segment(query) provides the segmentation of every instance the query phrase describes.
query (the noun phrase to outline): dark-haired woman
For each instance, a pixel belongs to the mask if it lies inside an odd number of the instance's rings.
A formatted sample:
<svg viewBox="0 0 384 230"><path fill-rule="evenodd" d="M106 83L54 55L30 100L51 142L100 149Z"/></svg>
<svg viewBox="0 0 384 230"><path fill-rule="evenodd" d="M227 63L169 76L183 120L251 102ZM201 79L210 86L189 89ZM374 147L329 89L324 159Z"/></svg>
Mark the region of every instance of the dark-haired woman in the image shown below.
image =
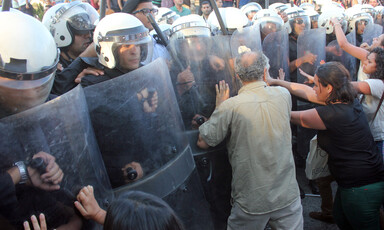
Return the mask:
<svg viewBox="0 0 384 230"><path fill-rule="evenodd" d="M292 83L276 79L269 79L270 85L279 85L287 88L291 93L315 103L326 105L303 111L291 111L291 122L309 128L318 130L318 145L329 154L328 164L331 174L338 183L338 187L333 208L333 216L340 229L379 229L379 210L384 198L384 168L382 156L376 150L376 146L365 115L359 102L356 98L356 93L350 82L348 71L339 62L329 62L319 67L316 72L313 89L304 84Z"/></svg>
<svg viewBox="0 0 384 230"><path fill-rule="evenodd" d="M183 230L184 228L181 222L169 205L161 199L153 195L147 193L136 191L131 191L122 195L116 200L112 202L106 211L100 208L94 196L92 186L87 186L81 189L77 197L78 201L75 202L75 205L82 215L87 219L91 219L104 226L104 230Z"/></svg>
<svg viewBox="0 0 384 230"><path fill-rule="evenodd" d="M360 70L367 75L368 75L369 79L357 82L352 82L355 89L360 93L365 95L361 103L365 112L375 141L379 150L383 155L384 125L384 105L381 105L379 109L378 108L381 98L384 92L384 49L384 33L378 37L373 39L372 45L366 49L355 46L349 43L342 30L338 19L334 18L330 21L334 24L334 28L339 45L343 50L361 61Z"/></svg>

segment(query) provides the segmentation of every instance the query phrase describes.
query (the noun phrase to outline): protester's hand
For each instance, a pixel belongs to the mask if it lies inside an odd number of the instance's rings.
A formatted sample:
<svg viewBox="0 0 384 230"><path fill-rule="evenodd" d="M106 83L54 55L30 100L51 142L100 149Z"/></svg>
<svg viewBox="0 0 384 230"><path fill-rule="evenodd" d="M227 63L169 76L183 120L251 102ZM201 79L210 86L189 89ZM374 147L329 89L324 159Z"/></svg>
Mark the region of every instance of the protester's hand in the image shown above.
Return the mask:
<svg viewBox="0 0 384 230"><path fill-rule="evenodd" d="M77 196L77 200L74 204L76 208L77 208L84 218L94 220L98 222L100 220L104 221L105 215L104 217L105 211L101 209L95 198L93 186L89 185L84 187L80 190L80 191Z"/></svg>
<svg viewBox="0 0 384 230"><path fill-rule="evenodd" d="M219 71L224 69L225 65L224 59L218 57L213 55L210 55L209 57L209 61L210 65L215 71Z"/></svg>
<svg viewBox="0 0 384 230"><path fill-rule="evenodd" d="M197 120L198 118L203 119L203 123L208 120L207 118L199 114L197 114L193 117L192 122L192 129L198 129L201 124L198 124Z"/></svg>
<svg viewBox="0 0 384 230"><path fill-rule="evenodd" d="M331 25L335 26L333 25L337 24L340 24L340 20L338 18L334 17L333 17L330 19Z"/></svg>
<svg viewBox="0 0 384 230"><path fill-rule="evenodd" d="M335 55L335 56L339 56L339 58L342 54L342 50L339 48L335 46L328 46L330 47L326 47L326 52L329 52Z"/></svg>
<svg viewBox="0 0 384 230"><path fill-rule="evenodd" d="M125 183L129 183L137 180L142 178L144 174L140 163L136 162L133 161L133 162L126 164L122 169L124 177L125 179L126 177ZM126 171L129 167L133 169L137 172L137 178L133 180L134 181L128 179L128 175Z"/></svg>
<svg viewBox="0 0 384 230"><path fill-rule="evenodd" d="M195 81L194 76L190 69L190 66L188 66L184 71L178 74L176 83L178 94L181 95L187 91L194 85Z"/></svg>
<svg viewBox="0 0 384 230"><path fill-rule="evenodd" d="M143 108L144 112L148 113L152 113L155 112L158 106L158 96L157 91L151 92L148 91L148 87L144 89L138 93L137 94L137 99L143 103Z"/></svg>
<svg viewBox="0 0 384 230"><path fill-rule="evenodd" d="M370 49L370 47L367 43L363 43L359 46L362 48L368 50Z"/></svg>
<svg viewBox="0 0 384 230"><path fill-rule="evenodd" d="M273 78L268 74L266 78L266 81L265 81L267 84L271 86L272 85L274 85L274 82L280 79L279 78L279 77L276 79ZM280 71L279 69L279 73L280 75Z"/></svg>
<svg viewBox="0 0 384 230"><path fill-rule="evenodd" d="M47 230L47 226L44 214L40 214L39 217L39 222L34 214L33 216L32 214L31 218L31 222L34 230ZM24 230L31 230L30 226L28 221L23 222ZM40 225L39 223L40 220Z"/></svg>
<svg viewBox="0 0 384 230"><path fill-rule="evenodd" d="M307 78L307 79L308 80L303 83L309 84L313 84L314 82L314 77L310 75L305 72L300 68L299 67L299 71L301 75Z"/></svg>
<svg viewBox="0 0 384 230"><path fill-rule="evenodd" d="M93 75L97 76L104 75L104 71L96 68L94 67L89 67L85 69L76 77L75 82L76 83L80 83L82 78L87 75Z"/></svg>
<svg viewBox="0 0 384 230"><path fill-rule="evenodd" d="M223 80L219 82L220 83L215 85L216 91L216 108L223 102L229 98L229 91L230 93L229 85Z"/></svg>
<svg viewBox="0 0 384 230"><path fill-rule="evenodd" d="M283 19L283 20L285 24L288 20L288 17L286 13L287 12L281 11L277 13L279 14L278 15Z"/></svg>
<svg viewBox="0 0 384 230"><path fill-rule="evenodd" d="M301 58L303 58L303 63L308 63L313 65L315 62L317 58L317 55L312 54L311 52L307 51L306 53L305 51L305 55Z"/></svg>
<svg viewBox="0 0 384 230"><path fill-rule="evenodd" d="M282 80L286 79L285 78L285 73L283 69L281 67L279 70L279 74L277 79Z"/></svg>
<svg viewBox="0 0 384 230"><path fill-rule="evenodd" d="M47 165L46 168L46 172L41 175L40 174L37 170L30 167L27 167L28 172L30 180L30 183L34 186L47 191L57 190L61 188L59 184L62 180L64 175L62 171L58 165L55 161L55 157L45 152L39 152L33 156L33 159L38 157L43 159L44 163Z"/></svg>

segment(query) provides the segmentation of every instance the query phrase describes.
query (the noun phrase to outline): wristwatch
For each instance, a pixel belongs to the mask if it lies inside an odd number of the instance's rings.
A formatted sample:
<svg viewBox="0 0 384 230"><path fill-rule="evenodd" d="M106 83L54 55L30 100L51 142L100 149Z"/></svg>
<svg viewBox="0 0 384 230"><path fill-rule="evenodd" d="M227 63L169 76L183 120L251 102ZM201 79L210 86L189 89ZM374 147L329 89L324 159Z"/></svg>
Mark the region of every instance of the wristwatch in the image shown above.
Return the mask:
<svg viewBox="0 0 384 230"><path fill-rule="evenodd" d="M20 182L18 183L21 184L25 184L28 180L29 178L26 166L24 162L23 161L19 161L15 163L14 162L14 166L17 166L19 170L21 178Z"/></svg>

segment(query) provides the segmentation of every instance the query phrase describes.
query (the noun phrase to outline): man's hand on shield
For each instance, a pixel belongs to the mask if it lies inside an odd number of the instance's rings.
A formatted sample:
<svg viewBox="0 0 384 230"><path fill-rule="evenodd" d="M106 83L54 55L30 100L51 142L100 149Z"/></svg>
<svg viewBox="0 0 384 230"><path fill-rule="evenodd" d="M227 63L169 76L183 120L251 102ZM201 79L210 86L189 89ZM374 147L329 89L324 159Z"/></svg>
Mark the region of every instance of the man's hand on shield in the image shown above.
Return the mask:
<svg viewBox="0 0 384 230"><path fill-rule="evenodd" d="M229 85L223 80L219 82L220 83L215 85L216 91L216 108L218 108L220 104L229 98L229 91L230 93Z"/></svg>
<svg viewBox="0 0 384 230"><path fill-rule="evenodd" d="M304 56L302 57L303 61L302 63L308 63L313 65L315 62L317 58L317 55L312 54L310 51L306 51Z"/></svg>
<svg viewBox="0 0 384 230"><path fill-rule="evenodd" d="M178 74L176 83L178 94L181 95L183 94L191 88L195 83L194 75L193 74L190 69L190 66L188 66L184 71Z"/></svg>
<svg viewBox="0 0 384 230"><path fill-rule="evenodd" d="M205 121L209 120L206 117L199 114L197 114L193 117L192 122L192 126L191 124L192 129L198 129L200 125L202 125Z"/></svg>
<svg viewBox="0 0 384 230"><path fill-rule="evenodd" d="M136 162L133 161L133 162L126 164L122 169L125 180L125 183L130 183L134 181L138 180L143 177L144 173L140 163ZM132 173L130 173L134 171L136 175L134 177L130 177L135 174Z"/></svg>
<svg viewBox="0 0 384 230"><path fill-rule="evenodd" d="M143 106L143 111L147 113L151 113L155 112L158 106L158 96L157 91L153 88L146 88L137 93L137 96L138 100L142 102Z"/></svg>
<svg viewBox="0 0 384 230"><path fill-rule="evenodd" d="M32 184L34 186L47 191L57 190L61 188L59 184L62 180L64 175L62 171L58 165L55 161L55 157L45 152L40 152L34 155L32 159L39 158L43 159L45 166L46 164L45 171L45 172L41 174L38 170L29 166L27 168L29 176L30 179L28 183Z"/></svg>
<svg viewBox="0 0 384 230"><path fill-rule="evenodd" d="M77 200L74 204L75 206L83 216L87 219L91 219L102 225L103 225L105 220L106 212L105 210L101 209L95 198L94 194L94 190L92 186L88 184L88 186L83 187L80 191L77 196Z"/></svg>
<svg viewBox="0 0 384 230"><path fill-rule="evenodd" d="M97 76L104 75L104 71L96 68L94 67L89 67L85 69L76 77L75 81L74 79L75 83L80 83L82 78L85 76L89 75L93 75Z"/></svg>
<svg viewBox="0 0 384 230"><path fill-rule="evenodd" d="M213 55L210 55L209 57L209 61L211 68L213 68L216 72L224 69L225 65L224 59L218 57Z"/></svg>

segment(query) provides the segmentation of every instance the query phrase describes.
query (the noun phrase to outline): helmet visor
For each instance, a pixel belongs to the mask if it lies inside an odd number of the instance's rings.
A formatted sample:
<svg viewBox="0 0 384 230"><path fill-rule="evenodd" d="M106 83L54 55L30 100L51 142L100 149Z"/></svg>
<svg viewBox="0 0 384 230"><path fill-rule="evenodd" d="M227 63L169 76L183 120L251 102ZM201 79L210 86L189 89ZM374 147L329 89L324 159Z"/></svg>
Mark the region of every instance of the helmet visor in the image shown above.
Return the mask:
<svg viewBox="0 0 384 230"><path fill-rule="evenodd" d="M89 33L89 31L94 30L95 27L91 22L89 15L85 13L80 13L82 14L78 14L74 15L68 19L68 24L76 31L73 31L77 34L80 34Z"/></svg>

